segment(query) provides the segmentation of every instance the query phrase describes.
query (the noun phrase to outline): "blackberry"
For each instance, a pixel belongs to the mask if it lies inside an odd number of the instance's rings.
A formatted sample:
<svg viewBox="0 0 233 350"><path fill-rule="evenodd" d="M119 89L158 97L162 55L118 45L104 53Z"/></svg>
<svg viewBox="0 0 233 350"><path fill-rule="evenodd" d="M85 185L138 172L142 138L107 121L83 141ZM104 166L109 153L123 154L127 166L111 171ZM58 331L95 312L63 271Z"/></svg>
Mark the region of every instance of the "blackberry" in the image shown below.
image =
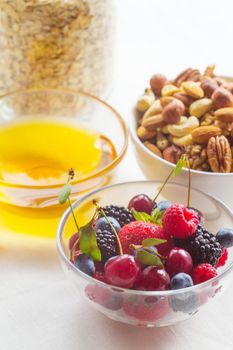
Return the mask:
<svg viewBox="0 0 233 350"><path fill-rule="evenodd" d="M120 225L122 227L127 224L134 220L133 216L127 208L113 205L110 205L103 208L103 209L106 215L107 216L112 217L116 219Z"/></svg>
<svg viewBox="0 0 233 350"><path fill-rule="evenodd" d="M101 252L102 262L104 262L104 263L110 258L119 254L119 249L117 239L115 235L112 231L110 227L108 229L107 227L104 229L97 229L96 234L97 244Z"/></svg>
<svg viewBox="0 0 233 350"><path fill-rule="evenodd" d="M192 257L194 266L201 263L208 263L214 266L216 265L222 253L220 244L212 233L209 232L200 225L198 227L194 235L189 238L185 239L175 239L175 244L176 246L184 249L189 252Z"/></svg>

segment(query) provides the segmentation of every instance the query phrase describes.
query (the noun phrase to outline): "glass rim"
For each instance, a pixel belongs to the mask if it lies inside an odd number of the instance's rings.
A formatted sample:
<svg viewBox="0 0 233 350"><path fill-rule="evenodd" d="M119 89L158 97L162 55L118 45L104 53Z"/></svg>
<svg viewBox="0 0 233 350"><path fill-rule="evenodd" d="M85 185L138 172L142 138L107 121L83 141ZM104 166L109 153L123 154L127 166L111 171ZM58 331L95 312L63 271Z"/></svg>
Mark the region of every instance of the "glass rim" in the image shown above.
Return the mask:
<svg viewBox="0 0 233 350"><path fill-rule="evenodd" d="M215 277L205 282L185 288L175 290L155 291L143 291L130 289L119 287L105 283L95 279L79 270L67 257L62 246L62 238L63 230L68 218L72 214L69 207L63 214L60 220L58 225L56 238L57 246L58 251L60 256L64 261L68 267L78 274L80 278L84 278L89 282L91 282L106 288L113 290L130 294L149 296L158 296L163 297L180 294L184 294L190 292L194 292L200 289L213 286L215 282L226 277L229 274L233 267L233 260L231 263L225 270ZM103 187L90 192L73 203L73 208L76 208L89 197L96 194L101 191L116 187L120 185L126 186L130 184L138 185L144 183L159 184L159 185L163 183L159 181L151 181L143 180L141 181L131 181L114 184ZM233 218L233 213L231 209L219 199L198 189L192 188L191 190L199 193L203 195L212 200L219 205ZM170 185L177 187L187 188L187 186L179 184L173 182L169 182L169 186Z"/></svg>
<svg viewBox="0 0 233 350"><path fill-rule="evenodd" d="M88 98L103 106L107 109L109 109L117 120L120 126L123 133L123 145L120 151L114 159L107 165L101 169L84 177L80 180L72 181L72 184L75 185L81 184L93 179L97 178L106 174L116 167L120 163L124 156L126 152L128 145L128 138L127 127L125 122L120 113L113 107L111 105L100 98L92 94L76 89L69 88L63 87L54 88L46 87L40 88L34 88L18 90L12 91L0 96L0 102L5 98L13 96L19 94L24 93L43 92L53 92L70 93L83 96ZM36 185L31 186L9 183L0 179L0 185L11 188L34 189L47 189L60 188L65 184L47 185L49 186L43 185L44 186Z"/></svg>

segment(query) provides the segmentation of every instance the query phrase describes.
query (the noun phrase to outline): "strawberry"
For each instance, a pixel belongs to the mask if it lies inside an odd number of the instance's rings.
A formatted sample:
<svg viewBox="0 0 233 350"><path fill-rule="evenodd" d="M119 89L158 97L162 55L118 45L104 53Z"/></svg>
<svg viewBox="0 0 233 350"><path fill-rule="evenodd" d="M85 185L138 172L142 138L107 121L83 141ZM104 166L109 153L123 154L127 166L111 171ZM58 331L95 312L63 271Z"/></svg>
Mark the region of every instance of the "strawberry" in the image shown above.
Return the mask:
<svg viewBox="0 0 233 350"><path fill-rule="evenodd" d="M143 240L147 238L158 238L167 240L167 242L159 245L158 244L157 248L160 253L164 255L172 248L172 243L171 239L167 236L162 228L158 225L144 222L134 221L122 227L118 234L122 247L124 254L131 254L130 245L132 244L137 245L141 245Z"/></svg>

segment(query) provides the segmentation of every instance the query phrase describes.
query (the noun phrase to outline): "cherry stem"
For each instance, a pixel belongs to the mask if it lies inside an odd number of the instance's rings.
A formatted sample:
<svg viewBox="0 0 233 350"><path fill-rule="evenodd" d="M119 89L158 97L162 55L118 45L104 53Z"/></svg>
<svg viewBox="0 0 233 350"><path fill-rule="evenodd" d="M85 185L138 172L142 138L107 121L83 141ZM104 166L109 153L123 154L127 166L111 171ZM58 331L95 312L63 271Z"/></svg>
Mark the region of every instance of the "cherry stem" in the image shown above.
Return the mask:
<svg viewBox="0 0 233 350"><path fill-rule="evenodd" d="M157 199L160 194L165 186L172 176L174 171L174 169L172 169L172 170L168 176L167 177L165 181L161 187L157 194L153 200L155 203Z"/></svg>
<svg viewBox="0 0 233 350"><path fill-rule="evenodd" d="M70 197L68 197L68 201L71 212L76 226L78 232L80 229L78 224L74 213L72 204L70 200Z"/></svg>
<svg viewBox="0 0 233 350"><path fill-rule="evenodd" d="M117 240L118 245L119 249L119 255L123 256L123 252L120 240L118 235L114 227L106 215L102 207L99 206L97 201L95 200L93 200L93 204L95 205L98 210L106 220L111 228Z"/></svg>
<svg viewBox="0 0 233 350"><path fill-rule="evenodd" d="M191 190L191 174L190 163L187 157L186 158L186 159L188 167L188 192L187 203L187 207L190 207Z"/></svg>

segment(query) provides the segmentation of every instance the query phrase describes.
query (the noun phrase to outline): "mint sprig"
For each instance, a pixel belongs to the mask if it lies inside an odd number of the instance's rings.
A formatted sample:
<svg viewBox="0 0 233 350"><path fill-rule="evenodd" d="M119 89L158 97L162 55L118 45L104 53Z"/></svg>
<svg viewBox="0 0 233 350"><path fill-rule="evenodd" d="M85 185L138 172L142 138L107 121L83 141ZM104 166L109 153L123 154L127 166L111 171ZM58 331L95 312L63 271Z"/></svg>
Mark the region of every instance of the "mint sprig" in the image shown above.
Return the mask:
<svg viewBox="0 0 233 350"><path fill-rule="evenodd" d="M160 212L159 208L157 208L153 211L152 215L150 215L144 212L139 212L134 209L131 210L131 212L133 216L136 221L140 221L160 225L162 224L162 219L165 212L165 210L161 210Z"/></svg>
<svg viewBox="0 0 233 350"><path fill-rule="evenodd" d="M60 191L58 199L60 204L65 204L67 201L68 203L77 229L78 237L73 246L70 253L70 260L73 261L74 259L74 253L79 244L81 252L88 255L93 258L93 260L97 261L101 261L101 253L99 248L97 244L96 234L93 228L93 223L96 215L96 211L89 223L81 227L79 227L73 208L70 198L71 191L72 187L70 182L74 179L75 173L73 169L70 169L68 176L67 181L62 190Z"/></svg>

